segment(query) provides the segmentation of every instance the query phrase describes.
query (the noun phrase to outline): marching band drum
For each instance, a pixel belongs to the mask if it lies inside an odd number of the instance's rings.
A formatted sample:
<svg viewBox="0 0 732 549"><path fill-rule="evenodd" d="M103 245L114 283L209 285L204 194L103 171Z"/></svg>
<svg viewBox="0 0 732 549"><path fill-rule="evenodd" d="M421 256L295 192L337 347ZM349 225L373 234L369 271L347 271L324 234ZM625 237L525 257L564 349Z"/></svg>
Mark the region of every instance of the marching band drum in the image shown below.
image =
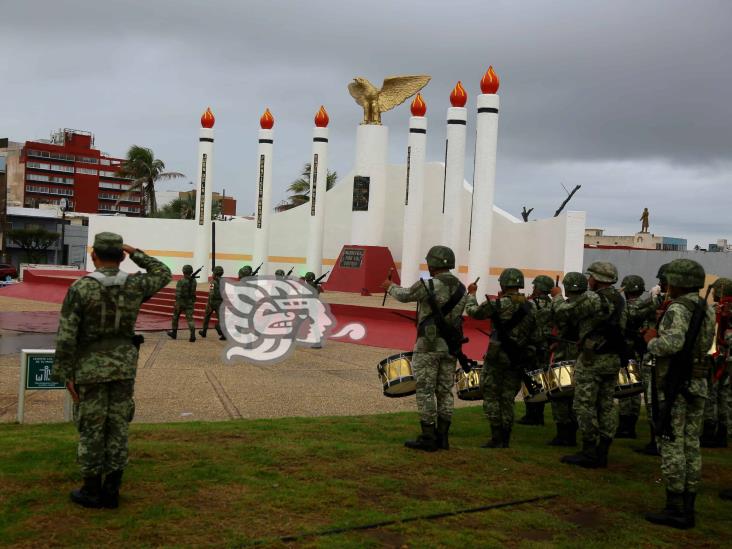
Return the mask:
<svg viewBox="0 0 732 549"><path fill-rule="evenodd" d="M383 394L388 397L401 397L410 396L416 393L416 381L413 374L412 363L413 352L405 352L390 356L380 361L377 367L379 378L383 385Z"/></svg>

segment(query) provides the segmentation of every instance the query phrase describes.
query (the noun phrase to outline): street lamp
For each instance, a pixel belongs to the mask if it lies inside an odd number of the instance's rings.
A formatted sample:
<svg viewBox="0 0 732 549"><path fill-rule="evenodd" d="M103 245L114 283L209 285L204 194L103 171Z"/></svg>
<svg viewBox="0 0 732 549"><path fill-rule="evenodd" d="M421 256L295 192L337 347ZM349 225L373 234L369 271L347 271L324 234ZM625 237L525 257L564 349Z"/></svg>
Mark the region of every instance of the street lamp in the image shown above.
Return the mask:
<svg viewBox="0 0 732 549"><path fill-rule="evenodd" d="M66 265L67 262L65 240L65 213L68 206L68 202L66 198L60 198L59 204L62 214L61 240L62 256L62 264Z"/></svg>

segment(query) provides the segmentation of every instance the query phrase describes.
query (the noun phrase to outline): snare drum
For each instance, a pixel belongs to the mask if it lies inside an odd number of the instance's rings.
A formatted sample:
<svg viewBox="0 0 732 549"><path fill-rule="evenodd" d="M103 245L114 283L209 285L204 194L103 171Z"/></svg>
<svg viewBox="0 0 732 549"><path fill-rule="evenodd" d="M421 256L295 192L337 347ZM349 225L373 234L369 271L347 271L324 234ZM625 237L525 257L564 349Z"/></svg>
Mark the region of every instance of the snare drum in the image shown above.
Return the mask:
<svg viewBox="0 0 732 549"><path fill-rule="evenodd" d="M379 378L383 385L383 392L386 397L403 397L412 395L416 393L416 381L413 374L412 363L413 352L397 353L380 361L377 367Z"/></svg>
<svg viewBox="0 0 732 549"><path fill-rule="evenodd" d="M575 360L563 361L551 364L549 368L545 374L548 398L553 399L569 398L574 396L574 390L575 382L574 380Z"/></svg>
<svg viewBox="0 0 732 549"><path fill-rule="evenodd" d="M525 383L522 383L521 388L521 393L525 402L534 403L540 403L548 401L546 378L543 370L535 370L527 373L527 376L532 380L534 384L539 389L534 392L532 392L527 388Z"/></svg>
<svg viewBox="0 0 732 549"><path fill-rule="evenodd" d="M459 399L469 401L480 400L483 398L483 394L480 382L481 367L473 367L469 373L467 373L461 368L458 369L455 374L455 381L457 388L457 395Z"/></svg>
<svg viewBox="0 0 732 549"><path fill-rule="evenodd" d="M639 364L634 360L629 360L627 366L621 367L618 374L618 380L615 389L614 397L620 399L634 396L640 394L644 391L644 385Z"/></svg>

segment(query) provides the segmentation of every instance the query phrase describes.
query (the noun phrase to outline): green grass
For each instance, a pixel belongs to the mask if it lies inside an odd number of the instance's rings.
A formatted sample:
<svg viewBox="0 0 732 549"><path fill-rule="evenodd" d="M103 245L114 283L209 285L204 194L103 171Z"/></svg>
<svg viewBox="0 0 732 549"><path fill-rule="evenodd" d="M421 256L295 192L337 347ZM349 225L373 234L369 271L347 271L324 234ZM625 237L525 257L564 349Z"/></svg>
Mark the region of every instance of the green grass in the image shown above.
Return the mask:
<svg viewBox="0 0 732 549"><path fill-rule="evenodd" d="M81 509L68 502L68 492L79 483L75 460L76 434L71 425L0 426L0 545L45 546L49 545L151 547L235 546L266 538L266 546L288 546L275 540L280 536L445 511L546 494L559 494L558 498L537 503L429 521L423 520L370 530L302 539L293 545L300 547L548 547L703 547L726 546L732 537L731 505L716 498L720 486L732 486L732 450L704 451L704 488L698 499L698 527L685 533L651 525L641 518L644 512L661 507L664 496L658 461L630 451L647 439L644 424L638 441L616 441L611 448L609 469L589 471L558 463L565 450L546 446L554 427L516 427L511 450L483 450L478 447L487 437L487 426L478 407L456 411L450 451L427 454L404 449L403 440L417 433L416 413L358 417L314 418L174 424L133 424L131 431L131 461L124 479L121 506L117 511Z"/></svg>

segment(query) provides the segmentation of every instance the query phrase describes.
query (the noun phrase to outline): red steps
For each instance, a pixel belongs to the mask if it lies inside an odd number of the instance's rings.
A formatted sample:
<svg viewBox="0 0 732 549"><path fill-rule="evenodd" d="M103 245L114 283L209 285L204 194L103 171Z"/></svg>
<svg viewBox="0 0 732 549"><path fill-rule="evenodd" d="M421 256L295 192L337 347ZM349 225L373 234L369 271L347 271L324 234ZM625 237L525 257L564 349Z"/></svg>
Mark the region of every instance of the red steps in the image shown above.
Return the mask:
<svg viewBox="0 0 732 549"><path fill-rule="evenodd" d="M162 289L142 305L139 312L172 318L175 302L175 288L166 287ZM196 300L194 306L193 320L202 321L205 315L205 310L208 297L208 292L204 291L196 291ZM215 315L211 320L212 325L216 323ZM181 315L181 321L184 321L184 315Z"/></svg>

